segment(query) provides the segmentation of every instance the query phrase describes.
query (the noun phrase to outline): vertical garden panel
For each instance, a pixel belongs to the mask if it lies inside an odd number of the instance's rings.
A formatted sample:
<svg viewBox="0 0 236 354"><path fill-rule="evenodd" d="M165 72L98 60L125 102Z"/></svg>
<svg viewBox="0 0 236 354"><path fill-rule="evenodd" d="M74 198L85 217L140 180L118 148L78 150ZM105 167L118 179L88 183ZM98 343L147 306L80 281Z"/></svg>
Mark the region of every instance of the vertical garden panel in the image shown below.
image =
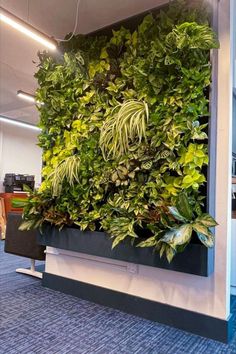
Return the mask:
<svg viewBox="0 0 236 354"><path fill-rule="evenodd" d="M156 10L144 17L140 15L86 36L79 35L59 45L64 58L41 53L39 70L36 74L39 84L37 99L45 104L40 107L42 132L39 138L40 145L44 151L44 181L39 191L32 194L24 213L25 220L21 228L41 227L48 223L59 228L68 228L65 233L76 232L76 227L86 235L104 233L110 236L113 250L108 251L109 257L125 254L126 246L131 254L154 254L155 264L168 269L174 269L178 259L192 258L195 268L188 264L184 265L187 273L206 275L212 272L212 252L206 248L214 246L214 235L210 229L218 224L207 211L214 214L213 205L214 184L211 180L215 166L213 156L207 173L208 158L215 154L215 117L213 112L208 129L209 101L212 97L209 92L211 78L210 51L219 45L215 34L209 25L205 11L182 5L186 2L173 2L167 8ZM64 232L55 231L59 237L63 237ZM177 265L175 270L186 271ZM190 249L198 249L195 256ZM166 259L156 261L159 256ZM210 145L206 143L210 135ZM199 260L199 273L196 269Z"/></svg>

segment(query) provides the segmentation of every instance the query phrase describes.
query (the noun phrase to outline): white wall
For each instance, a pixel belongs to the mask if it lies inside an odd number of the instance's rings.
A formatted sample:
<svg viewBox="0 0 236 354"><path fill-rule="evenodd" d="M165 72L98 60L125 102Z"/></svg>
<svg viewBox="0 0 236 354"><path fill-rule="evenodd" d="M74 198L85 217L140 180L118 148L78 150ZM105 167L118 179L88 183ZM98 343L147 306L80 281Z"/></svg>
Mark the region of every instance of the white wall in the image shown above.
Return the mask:
<svg viewBox="0 0 236 354"><path fill-rule="evenodd" d="M4 191L3 182L5 173L15 173L35 175L36 186L40 184L41 178L41 166L42 162L41 157L41 150L37 145L37 138L38 132L27 128L18 127L4 123L0 123L0 191L3 192Z"/></svg>
<svg viewBox="0 0 236 354"><path fill-rule="evenodd" d="M114 261L92 256L86 256L81 254L49 248L46 260L46 272L112 289L170 305L205 314L222 319L228 319L230 312L230 253L231 231L231 189L232 115L232 97L231 92L232 88L231 75L230 46L230 0L220 0L219 5L219 37L221 45L218 57L218 94L217 113L218 117L217 128L216 184L215 207L215 217L219 224L216 229L215 262L215 272L208 278L139 265L135 266L132 274L129 263ZM212 4L216 7L218 0L212 0Z"/></svg>

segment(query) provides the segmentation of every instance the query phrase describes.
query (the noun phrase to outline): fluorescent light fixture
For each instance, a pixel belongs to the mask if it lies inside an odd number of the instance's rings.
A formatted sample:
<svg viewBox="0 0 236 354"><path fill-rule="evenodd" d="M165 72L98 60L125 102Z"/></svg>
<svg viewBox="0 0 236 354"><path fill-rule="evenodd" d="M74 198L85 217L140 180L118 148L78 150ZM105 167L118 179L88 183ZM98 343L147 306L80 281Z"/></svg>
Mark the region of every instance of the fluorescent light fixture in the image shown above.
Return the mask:
<svg viewBox="0 0 236 354"><path fill-rule="evenodd" d="M40 43L48 48L54 51L57 47L57 42L53 39L36 29L32 26L27 23L16 16L12 14L6 10L4 8L0 7L0 20L29 37Z"/></svg>
<svg viewBox="0 0 236 354"><path fill-rule="evenodd" d="M17 96L23 99L31 102L37 104L44 105L44 103L39 101L36 101L35 96L26 92L22 91L23 90L18 90L17 92Z"/></svg>
<svg viewBox="0 0 236 354"><path fill-rule="evenodd" d="M4 116L1 116L0 114L0 122L1 122L13 125L22 127L23 128L27 128L32 130L41 131L41 129L36 126L32 124L20 121Z"/></svg>

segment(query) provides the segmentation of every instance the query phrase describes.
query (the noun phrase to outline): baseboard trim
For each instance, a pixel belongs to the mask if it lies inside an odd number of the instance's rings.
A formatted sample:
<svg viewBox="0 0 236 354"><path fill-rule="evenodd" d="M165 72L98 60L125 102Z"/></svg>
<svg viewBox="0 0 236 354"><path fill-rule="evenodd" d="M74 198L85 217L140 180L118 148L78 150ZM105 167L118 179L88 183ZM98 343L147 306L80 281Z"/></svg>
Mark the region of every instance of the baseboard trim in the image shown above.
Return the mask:
<svg viewBox="0 0 236 354"><path fill-rule="evenodd" d="M183 330L205 337L210 338L225 343L229 342L233 335L232 316L227 320L218 319L213 317L164 304L128 294L90 284L62 277L48 273L44 273L42 282L45 287L78 297L82 299L117 309L121 311L177 328Z"/></svg>

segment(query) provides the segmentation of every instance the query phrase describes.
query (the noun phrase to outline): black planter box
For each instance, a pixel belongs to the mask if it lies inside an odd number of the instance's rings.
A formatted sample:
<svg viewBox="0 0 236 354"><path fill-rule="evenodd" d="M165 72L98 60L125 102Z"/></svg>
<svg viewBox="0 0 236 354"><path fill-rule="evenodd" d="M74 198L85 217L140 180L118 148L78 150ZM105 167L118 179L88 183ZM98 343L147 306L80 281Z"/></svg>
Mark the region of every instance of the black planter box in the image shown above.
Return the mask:
<svg viewBox="0 0 236 354"><path fill-rule="evenodd" d="M43 227L43 233L38 235L38 240L39 244L76 252L123 261L129 262L142 265L161 268L171 270L203 276L209 276L213 271L213 249L207 249L204 245L192 243L187 246L184 252L176 255L171 263L169 264L165 257L161 258L158 253L154 253L152 248L145 248L135 247L125 242L119 245L112 250L112 241L104 232L91 232L89 231L83 232L78 229L66 227L59 231L59 229L49 225Z"/></svg>

